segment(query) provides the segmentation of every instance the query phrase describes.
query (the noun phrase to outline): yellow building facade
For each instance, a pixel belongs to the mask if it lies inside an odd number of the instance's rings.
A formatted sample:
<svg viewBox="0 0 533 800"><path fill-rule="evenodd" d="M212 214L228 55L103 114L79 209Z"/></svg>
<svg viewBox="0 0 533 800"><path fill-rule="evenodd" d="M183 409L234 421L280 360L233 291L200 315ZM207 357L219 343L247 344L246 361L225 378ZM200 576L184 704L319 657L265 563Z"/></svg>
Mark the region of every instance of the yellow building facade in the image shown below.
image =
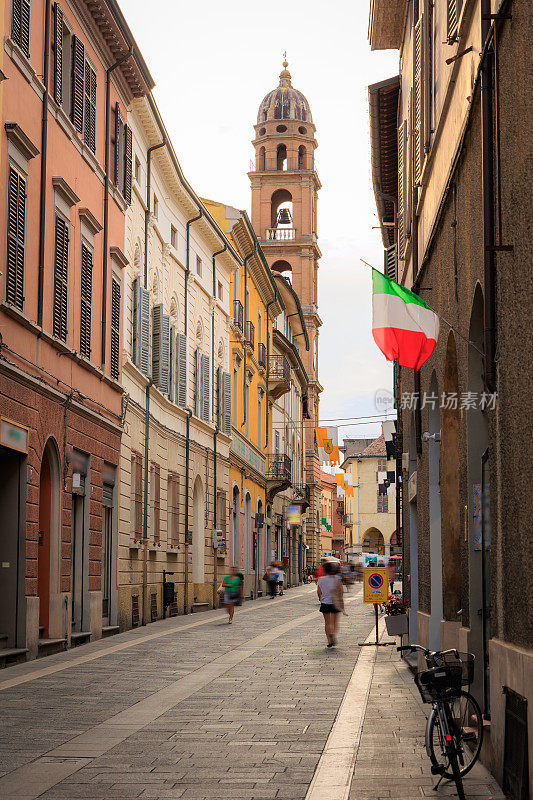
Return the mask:
<svg viewBox="0 0 533 800"><path fill-rule="evenodd" d="M270 560L271 517L270 491L275 487L271 468L272 410L268 389L268 360L272 339L273 321L283 308L272 276L247 214L232 207L204 200L205 205L234 246L243 261L242 266L232 272L230 290L233 306L231 324L229 354L229 367L231 375L232 439L230 447L228 552L230 563L238 567L244 577L244 591L246 597L256 597L264 588L262 578L266 565Z"/></svg>

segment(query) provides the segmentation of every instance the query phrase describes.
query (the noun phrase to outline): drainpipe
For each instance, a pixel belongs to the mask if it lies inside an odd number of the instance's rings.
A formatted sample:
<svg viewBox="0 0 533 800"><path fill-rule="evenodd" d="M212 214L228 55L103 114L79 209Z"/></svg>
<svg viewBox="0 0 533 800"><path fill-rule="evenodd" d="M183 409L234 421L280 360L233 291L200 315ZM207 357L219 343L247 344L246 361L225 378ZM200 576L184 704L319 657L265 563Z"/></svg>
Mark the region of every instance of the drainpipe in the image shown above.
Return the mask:
<svg viewBox="0 0 533 800"><path fill-rule="evenodd" d="M270 340L269 317L269 309L271 305L275 303L278 298L278 292L276 287L275 294L275 298L267 303L266 310L267 349L267 354L266 361L267 359L266 372L266 442L263 449L268 448L269 444L269 377L270 365L269 361L270 355Z"/></svg>
<svg viewBox="0 0 533 800"><path fill-rule="evenodd" d="M218 424L215 423L215 429L213 435L213 457L214 465L213 488L213 505L214 531L217 527L217 517L216 513L217 507L217 435L219 431ZM213 603L213 608L215 608L217 590L217 547L213 548L214 559L213 596L212 601Z"/></svg>
<svg viewBox="0 0 533 800"><path fill-rule="evenodd" d="M148 233L149 221L151 206L151 156L152 152L165 146L167 142L165 134L163 136L163 140L159 143L148 148L147 151L147 174L146 197L145 226L144 270L144 286L146 290L148 287L148 244L149 238Z"/></svg>
<svg viewBox="0 0 533 800"><path fill-rule="evenodd" d="M149 455L150 404L150 388L154 384L150 377L145 392L145 437L144 460L144 477L143 500L143 570L142 593L142 625L146 625L147 619L146 609L147 591L147 557L148 535L148 492L149 484L148 477Z"/></svg>
<svg viewBox="0 0 533 800"><path fill-rule="evenodd" d="M189 546L188 539L189 517L189 467L190 445L190 420L192 416L192 410L187 407L186 432L186 450L185 503L185 574L184 597L184 614L189 614L189 573L188 562Z"/></svg>
<svg viewBox="0 0 533 800"><path fill-rule="evenodd" d="M484 284L484 318L485 382L489 392L495 391L495 369L494 365L495 345L495 262L494 239L494 178L493 103L492 99L493 87L493 52L486 46L491 29L491 0L481 0L481 24L482 46L485 51L481 72L482 155L483 228Z"/></svg>
<svg viewBox="0 0 533 800"><path fill-rule="evenodd" d="M417 197L417 188L414 183L414 172L412 162L409 166L412 176L411 184L412 186L411 194L412 212L412 232L411 236L412 252L413 282L413 290L418 294L419 288L416 283L418 271L419 252L418 231L418 218L416 213ZM418 402L415 411L415 426L416 448L418 454L422 454L421 423L421 413L420 402ZM413 86L415 82L414 35L414 29L418 20L419 12L419 4L418 0L414 0L413 13L413 26L412 30L413 46ZM415 390L420 398L421 385L420 380L420 370L414 372L414 378Z"/></svg>
<svg viewBox="0 0 533 800"><path fill-rule="evenodd" d="M213 306L211 325L211 340L212 352L211 375L212 397L212 404L213 420L215 417L215 389L214 385L215 381L215 368L214 364L215 360L214 356L215 348L215 316L216 294L216 268L215 261L216 257L226 251L227 247L227 243L225 243L223 247L212 255L212 282Z"/></svg>
<svg viewBox="0 0 533 800"><path fill-rule="evenodd" d="M51 0L46 0L44 42L45 40L43 70L43 81L44 87L42 111L41 146L40 204L39 237L38 297L38 324L41 328L43 324L45 240L46 223L47 153L48 113L49 85L49 65L50 49L49 45L50 35Z"/></svg>
<svg viewBox="0 0 533 800"><path fill-rule="evenodd" d="M111 73L126 60L130 58L133 53L133 48L131 45L128 52L106 70L106 91L105 120L104 169L105 173L104 180L104 203L103 236L103 268L102 273L103 277L102 290L102 340L101 351L102 371L105 373L107 329L107 285L108 249L109 227L108 223L109 207L109 151L110 129L110 97Z"/></svg>
<svg viewBox="0 0 533 800"><path fill-rule="evenodd" d="M247 295L247 263L258 251L258 243L256 238L255 240L255 247L252 253L245 257L244 262L244 275L245 279L244 290L244 356L243 383L243 423L241 423L241 427L245 426L247 419L246 396L246 377L247 355L246 339L247 305L246 301Z"/></svg>

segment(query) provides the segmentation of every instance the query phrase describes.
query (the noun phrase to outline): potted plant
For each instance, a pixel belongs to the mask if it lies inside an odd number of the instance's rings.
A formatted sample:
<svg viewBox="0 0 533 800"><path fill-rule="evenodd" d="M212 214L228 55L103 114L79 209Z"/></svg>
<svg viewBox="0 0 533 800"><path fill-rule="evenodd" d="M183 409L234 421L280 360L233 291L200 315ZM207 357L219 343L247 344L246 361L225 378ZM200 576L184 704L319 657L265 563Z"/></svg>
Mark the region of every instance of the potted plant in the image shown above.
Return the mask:
<svg viewBox="0 0 533 800"><path fill-rule="evenodd" d="M407 616L408 605L407 601L391 595L387 601L383 606L386 614L385 621L388 634L400 636L408 633L408 614Z"/></svg>

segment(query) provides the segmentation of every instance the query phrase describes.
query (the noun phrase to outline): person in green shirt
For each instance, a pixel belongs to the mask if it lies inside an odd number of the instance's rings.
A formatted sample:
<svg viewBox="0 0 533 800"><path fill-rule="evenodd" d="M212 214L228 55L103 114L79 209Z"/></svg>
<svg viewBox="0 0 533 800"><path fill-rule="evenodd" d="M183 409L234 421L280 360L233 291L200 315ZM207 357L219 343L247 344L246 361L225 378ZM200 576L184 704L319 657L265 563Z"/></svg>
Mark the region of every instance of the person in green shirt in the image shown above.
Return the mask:
<svg viewBox="0 0 533 800"><path fill-rule="evenodd" d="M233 620L235 605L241 600L242 592L242 575L238 572L237 567L233 566L230 569L230 574L225 576L223 580L224 596L224 602L229 616L228 623L231 624Z"/></svg>

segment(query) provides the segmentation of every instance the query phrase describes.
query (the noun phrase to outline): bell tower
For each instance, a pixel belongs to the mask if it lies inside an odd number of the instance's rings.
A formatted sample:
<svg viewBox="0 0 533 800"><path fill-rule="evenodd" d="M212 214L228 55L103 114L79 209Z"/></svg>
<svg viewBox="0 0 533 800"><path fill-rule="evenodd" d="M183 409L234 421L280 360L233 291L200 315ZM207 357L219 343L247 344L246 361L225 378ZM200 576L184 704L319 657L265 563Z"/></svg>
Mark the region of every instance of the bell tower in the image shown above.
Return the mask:
<svg viewBox="0 0 533 800"><path fill-rule="evenodd" d="M323 390L318 379L318 330L322 323L318 315L318 295L317 290L318 262L321 255L317 238L317 196L321 186L314 162L314 153L317 146L313 121L309 104L304 95L293 87L287 61L284 61L278 86L266 95L259 107L253 143L255 150L255 165L249 173L252 192L252 223L271 269L289 279L300 300L309 338L308 352L302 336L298 342L298 349L309 379L308 408L310 419L306 423L306 479L311 488L311 506L307 513L307 542L310 547L310 560L318 562L320 555L320 468L313 429L318 423L319 394Z"/></svg>

